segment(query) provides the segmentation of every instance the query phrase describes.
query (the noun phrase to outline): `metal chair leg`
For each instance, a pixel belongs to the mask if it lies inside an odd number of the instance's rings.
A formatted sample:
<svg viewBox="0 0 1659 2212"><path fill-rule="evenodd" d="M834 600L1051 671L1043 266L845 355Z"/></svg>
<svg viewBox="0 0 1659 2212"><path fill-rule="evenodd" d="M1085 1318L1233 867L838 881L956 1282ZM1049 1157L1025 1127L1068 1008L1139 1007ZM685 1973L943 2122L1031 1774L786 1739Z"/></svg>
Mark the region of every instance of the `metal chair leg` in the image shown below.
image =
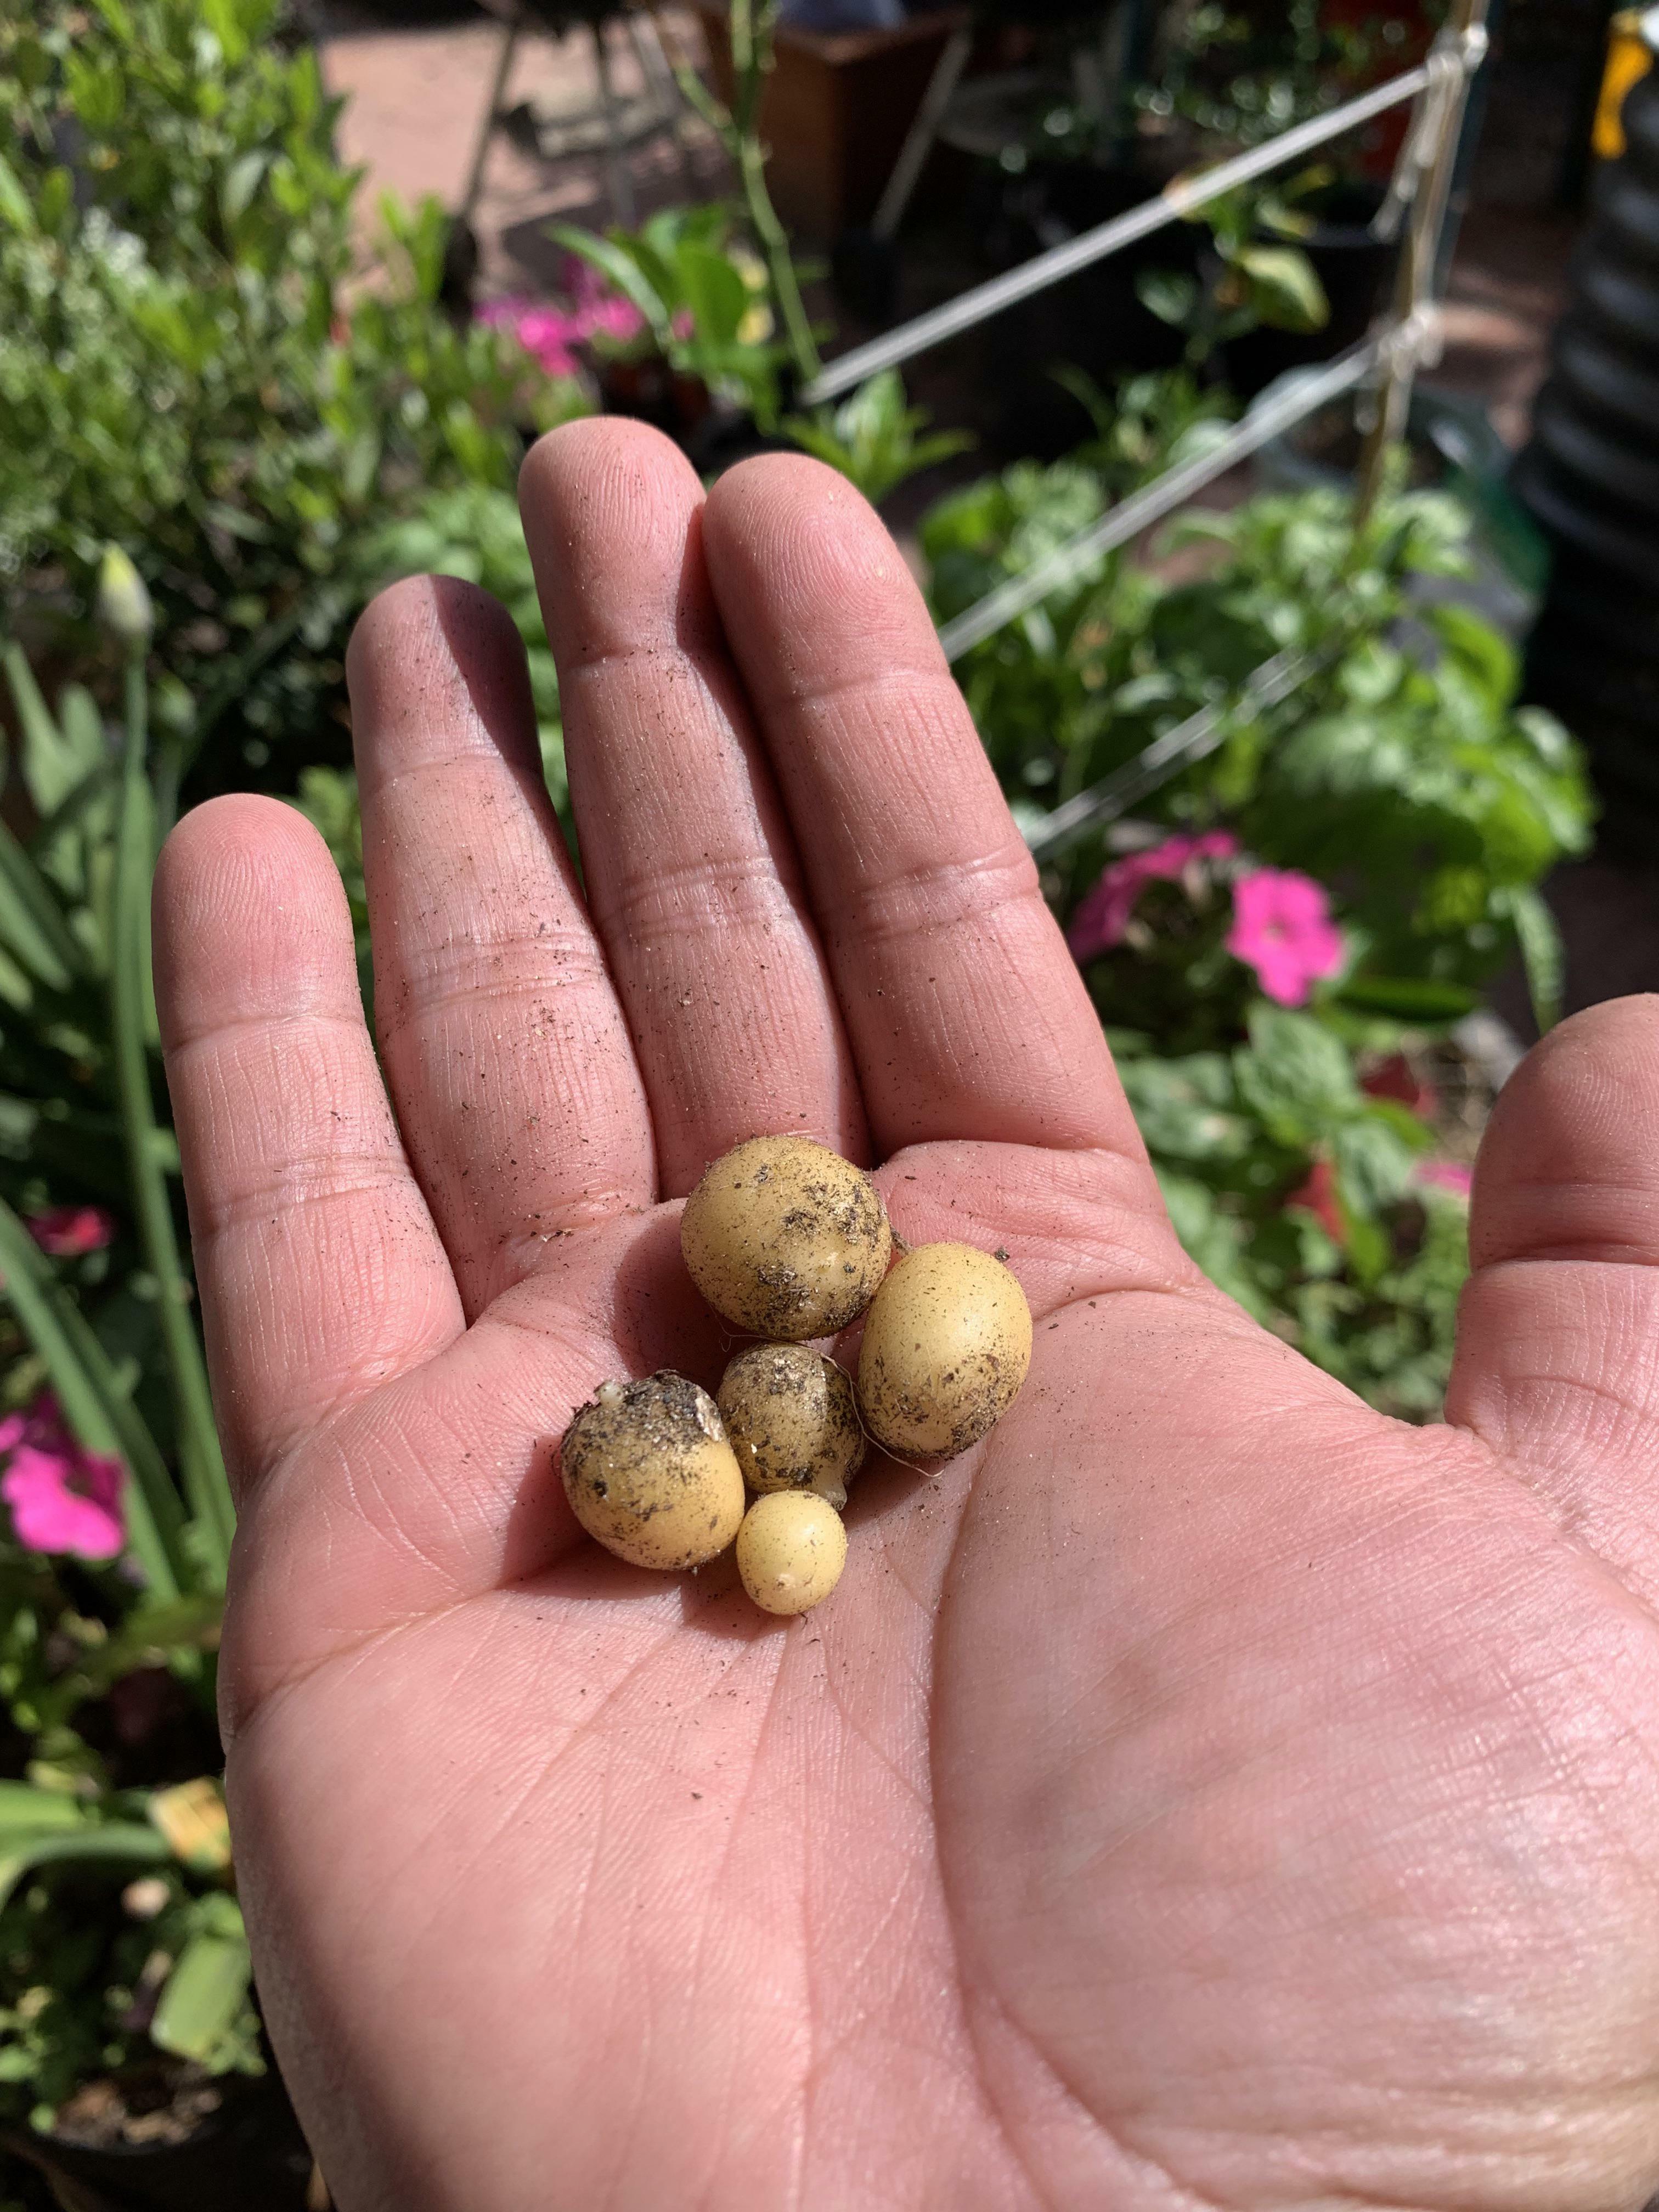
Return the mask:
<svg viewBox="0 0 1659 2212"><path fill-rule="evenodd" d="M459 216L460 221L469 222L481 191L488 154L500 117L505 91L520 33L521 25L515 21L504 25L489 97L471 165Z"/></svg>
<svg viewBox="0 0 1659 2212"><path fill-rule="evenodd" d="M661 102L684 186L690 197L696 198L698 182L694 158L685 130L688 117L685 103L671 66L656 11L647 8L637 14L630 12L626 19L629 34L646 82Z"/></svg>
<svg viewBox="0 0 1659 2212"><path fill-rule="evenodd" d="M611 78L610 57L602 23L591 25L607 141L606 167L608 188L614 220L624 229L633 229L635 221L635 204L620 125L618 106Z"/></svg>

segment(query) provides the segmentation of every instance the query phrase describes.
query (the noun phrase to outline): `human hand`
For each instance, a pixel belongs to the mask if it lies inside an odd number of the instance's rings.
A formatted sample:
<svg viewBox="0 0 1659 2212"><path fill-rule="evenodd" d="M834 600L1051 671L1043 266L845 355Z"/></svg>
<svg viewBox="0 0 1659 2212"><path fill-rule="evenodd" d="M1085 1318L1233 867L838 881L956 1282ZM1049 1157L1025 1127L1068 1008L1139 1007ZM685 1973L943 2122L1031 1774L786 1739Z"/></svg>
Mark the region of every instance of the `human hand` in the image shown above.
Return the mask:
<svg viewBox="0 0 1659 2212"><path fill-rule="evenodd" d="M157 978L220 1418L242 1509L221 1677L238 1868L271 2037L325 2172L346 2212L615 2212L1429 2208L1437 2212L1626 2212L1658 2183L1659 1882L1659 1021L1651 1001L1607 1006L1559 1030L1510 1082L1482 1153L1451 1425L1416 1431L1378 1417L1211 1289L1176 1243L1093 1014L897 552L856 495L805 459L750 462L710 493L653 433L594 421L555 433L526 465L525 515L560 672L586 905L545 801L519 642L499 608L457 582L401 584L364 617L350 660L383 1075L362 1023L346 906L321 842L275 801L217 800L173 833L157 877ZM599 1380L672 1364L714 1387L726 1346L679 1264L677 1206L711 1157L756 1131L799 1130L871 1159L902 1234L1007 1247L1037 1319L1030 1380L992 1437L931 1480L872 1464L851 1498L849 1565L832 1601L793 1625L750 1608L726 1565L673 1580L629 1569L580 1535L556 1480L555 1440Z"/></svg>

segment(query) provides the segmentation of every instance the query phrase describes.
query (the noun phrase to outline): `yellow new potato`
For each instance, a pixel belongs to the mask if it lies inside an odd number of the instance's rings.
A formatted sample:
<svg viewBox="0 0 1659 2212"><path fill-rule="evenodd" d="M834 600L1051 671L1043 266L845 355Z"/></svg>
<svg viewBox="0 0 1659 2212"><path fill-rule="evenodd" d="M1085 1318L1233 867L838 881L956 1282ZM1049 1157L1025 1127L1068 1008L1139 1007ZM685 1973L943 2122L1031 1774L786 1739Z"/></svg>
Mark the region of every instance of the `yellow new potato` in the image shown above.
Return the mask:
<svg viewBox="0 0 1659 2212"><path fill-rule="evenodd" d="M738 1534L736 1557L740 1577L750 1599L763 1610L781 1616L804 1613L831 1594L844 1568L848 1547L845 1528L831 1504L811 1491L792 1490L770 1492L757 1499L746 1514Z"/></svg>
<svg viewBox="0 0 1659 2212"><path fill-rule="evenodd" d="M727 1366L717 1395L717 1404L746 1483L756 1492L810 1488L838 1508L845 1504L848 1482L861 1464L867 1450L850 1379L840 1367L803 1344L757 1346L738 1354Z"/></svg>
<svg viewBox="0 0 1659 2212"><path fill-rule="evenodd" d="M824 1146L801 1137L777 1136L748 1139L711 1165L686 1202L682 1222L682 1248L688 1270L702 1295L725 1319L744 1332L797 1342L836 1333L863 1312L887 1271L891 1249L890 1230L880 1196L868 1176Z"/></svg>
<svg viewBox="0 0 1659 2212"><path fill-rule="evenodd" d="M743 1478L714 1401L694 1382L665 1370L641 1381L605 1382L577 1413L565 1433L562 1450L562 1477L574 1511L583 1528L608 1549L635 1565L672 1572L692 1567L714 1558L732 1542L743 1519L745 1500Z"/></svg>
<svg viewBox="0 0 1659 2212"><path fill-rule="evenodd" d="M1012 1402L1028 1372L1033 1340L1030 1312L1018 1280L999 1261L974 1247L943 1243L920 1246L905 1255L886 1277L868 1313L859 1362L857 1395L866 1428L877 1440L901 1455L955 1455L983 1437Z"/></svg>

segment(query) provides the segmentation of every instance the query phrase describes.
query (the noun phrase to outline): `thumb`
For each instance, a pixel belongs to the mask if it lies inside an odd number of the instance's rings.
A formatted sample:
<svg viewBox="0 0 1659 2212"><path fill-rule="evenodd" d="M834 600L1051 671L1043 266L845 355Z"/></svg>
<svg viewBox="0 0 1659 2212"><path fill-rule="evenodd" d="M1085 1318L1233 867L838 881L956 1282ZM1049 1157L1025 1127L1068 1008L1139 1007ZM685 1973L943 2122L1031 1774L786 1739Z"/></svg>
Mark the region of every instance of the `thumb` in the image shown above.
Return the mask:
<svg viewBox="0 0 1659 2212"><path fill-rule="evenodd" d="M1446 1416L1522 1464L1528 1480L1553 1497L1576 1532L1651 1595L1659 1595L1659 996L1606 1002L1564 1023L1528 1055L1498 1097L1476 1165L1470 1224L1471 1277L1463 1296Z"/></svg>

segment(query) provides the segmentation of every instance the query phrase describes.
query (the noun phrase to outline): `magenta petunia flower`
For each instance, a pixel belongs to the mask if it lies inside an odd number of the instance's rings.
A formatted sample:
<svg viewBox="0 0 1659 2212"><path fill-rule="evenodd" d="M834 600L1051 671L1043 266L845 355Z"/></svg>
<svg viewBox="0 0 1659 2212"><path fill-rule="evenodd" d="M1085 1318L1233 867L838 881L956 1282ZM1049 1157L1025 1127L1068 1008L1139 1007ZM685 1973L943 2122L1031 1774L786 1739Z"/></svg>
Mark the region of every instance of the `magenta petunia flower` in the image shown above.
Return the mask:
<svg viewBox="0 0 1659 2212"><path fill-rule="evenodd" d="M1342 966L1345 949L1340 933L1331 920L1327 896L1320 885L1302 873L1262 868L1240 878L1234 885L1234 923L1225 941L1228 952L1255 969L1261 991L1279 1005L1295 1008L1306 1003L1312 983L1335 975Z"/></svg>
<svg viewBox="0 0 1659 2212"><path fill-rule="evenodd" d="M1431 1160L1417 1164L1414 1179L1420 1184L1443 1190L1467 1201L1471 1194L1473 1171L1468 1165L1444 1160Z"/></svg>
<svg viewBox="0 0 1659 2212"><path fill-rule="evenodd" d="M611 290L587 264L573 259L568 277L574 304L568 308L519 295L508 295L478 306L474 319L486 326L507 331L550 377L575 376L580 365L574 348L598 333L624 341L641 329L643 319L631 304Z"/></svg>
<svg viewBox="0 0 1659 2212"><path fill-rule="evenodd" d="M1076 909L1067 932L1067 943L1079 963L1084 963L1121 942L1140 896L1151 881L1178 878L1194 862L1232 858L1238 850L1237 840L1227 831L1215 831L1197 836L1176 835L1158 846L1130 854L1109 865Z"/></svg>
<svg viewBox="0 0 1659 2212"><path fill-rule="evenodd" d="M52 1395L43 1391L26 1411L0 1420L0 1452L10 1455L0 1486L18 1540L28 1549L46 1553L68 1553L89 1560L108 1560L118 1555L126 1542L121 1498L125 1474L119 1461L88 1452L69 1431Z"/></svg>
<svg viewBox="0 0 1659 2212"><path fill-rule="evenodd" d="M37 1245L51 1257L78 1256L106 1248L114 1239L117 1225L114 1216L104 1208L90 1205L54 1206L28 1217L27 1226Z"/></svg>

